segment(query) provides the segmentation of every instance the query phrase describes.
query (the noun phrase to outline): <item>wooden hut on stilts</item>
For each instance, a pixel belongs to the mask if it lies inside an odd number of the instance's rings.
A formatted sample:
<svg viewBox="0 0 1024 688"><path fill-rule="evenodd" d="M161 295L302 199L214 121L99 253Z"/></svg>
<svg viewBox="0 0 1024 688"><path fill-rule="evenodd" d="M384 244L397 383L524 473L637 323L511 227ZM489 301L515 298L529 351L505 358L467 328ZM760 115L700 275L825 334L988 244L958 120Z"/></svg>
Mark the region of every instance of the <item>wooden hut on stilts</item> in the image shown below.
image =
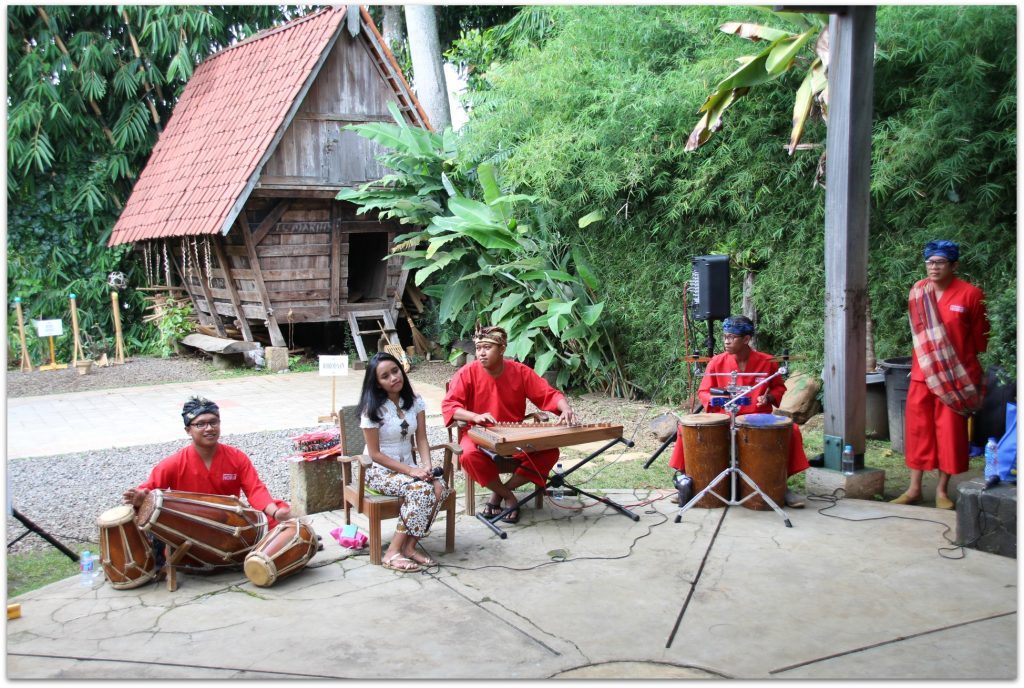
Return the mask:
<svg viewBox="0 0 1024 688"><path fill-rule="evenodd" d="M398 343L395 321L407 281L401 256L387 258L394 236L408 230L396 222L357 217L352 204L334 199L339 190L380 178L387 172L376 159L384 149L342 127L351 124L391 120L387 104L393 101L409 124L429 128L429 122L365 8L350 6L325 9L264 32L217 52L200 65L188 82L111 234L110 246L130 242L139 247L151 285L185 290L205 331L222 338L239 338L284 347L289 324L347 321L361 359L367 356L360 331L383 328L393 343Z"/></svg>

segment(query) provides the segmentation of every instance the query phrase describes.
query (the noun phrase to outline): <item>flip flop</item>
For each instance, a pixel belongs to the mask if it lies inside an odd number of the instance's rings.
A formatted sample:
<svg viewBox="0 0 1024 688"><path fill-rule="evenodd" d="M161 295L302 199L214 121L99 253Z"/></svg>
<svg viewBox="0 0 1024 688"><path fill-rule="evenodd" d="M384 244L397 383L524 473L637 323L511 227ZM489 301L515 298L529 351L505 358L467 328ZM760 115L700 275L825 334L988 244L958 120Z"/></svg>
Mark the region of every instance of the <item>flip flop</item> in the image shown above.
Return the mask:
<svg viewBox="0 0 1024 688"><path fill-rule="evenodd" d="M416 562L420 565L424 567L429 567L438 566L438 562L432 558L429 554L424 553L422 556L424 558L417 558L419 551L414 551L410 558Z"/></svg>
<svg viewBox="0 0 1024 688"><path fill-rule="evenodd" d="M495 504L488 501L484 506L483 510L478 514L487 519L491 519L499 515L504 509L504 508L500 502Z"/></svg>
<svg viewBox="0 0 1024 688"><path fill-rule="evenodd" d="M391 570L403 573L413 573L421 570L421 566L416 562L406 557L395 554L390 557L390 558L382 560L382 567ZM394 565L395 561L402 561L407 562L413 566L399 565Z"/></svg>
<svg viewBox="0 0 1024 688"><path fill-rule="evenodd" d="M514 509L500 520L505 523L514 524L518 523L519 519L519 509Z"/></svg>

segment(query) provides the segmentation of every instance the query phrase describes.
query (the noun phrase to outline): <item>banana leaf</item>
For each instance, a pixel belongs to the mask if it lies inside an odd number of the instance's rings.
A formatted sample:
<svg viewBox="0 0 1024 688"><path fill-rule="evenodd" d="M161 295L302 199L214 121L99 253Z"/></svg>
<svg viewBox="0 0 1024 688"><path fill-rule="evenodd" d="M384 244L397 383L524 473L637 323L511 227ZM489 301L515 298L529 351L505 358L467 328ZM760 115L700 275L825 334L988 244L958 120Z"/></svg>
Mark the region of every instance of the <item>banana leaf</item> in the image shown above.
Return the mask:
<svg viewBox="0 0 1024 688"><path fill-rule="evenodd" d="M813 34L815 30L811 29L794 37L781 40L774 46L765 63L765 67L769 75L776 76L788 70L797 54L803 47Z"/></svg>
<svg viewBox="0 0 1024 688"><path fill-rule="evenodd" d="M800 86L795 97L792 124L792 130L788 150L789 155L793 154L802 137L813 103L813 69L807 71L807 73Z"/></svg>
<svg viewBox="0 0 1024 688"><path fill-rule="evenodd" d="M540 354L536 357L535 368L535 372L539 375L543 376L550 367L557 353L555 350L549 350Z"/></svg>
<svg viewBox="0 0 1024 688"><path fill-rule="evenodd" d="M754 41L762 40L773 41L788 36L793 35L789 32L783 31L759 24L744 22L728 22L720 25L719 30L725 33L733 34L746 39Z"/></svg>

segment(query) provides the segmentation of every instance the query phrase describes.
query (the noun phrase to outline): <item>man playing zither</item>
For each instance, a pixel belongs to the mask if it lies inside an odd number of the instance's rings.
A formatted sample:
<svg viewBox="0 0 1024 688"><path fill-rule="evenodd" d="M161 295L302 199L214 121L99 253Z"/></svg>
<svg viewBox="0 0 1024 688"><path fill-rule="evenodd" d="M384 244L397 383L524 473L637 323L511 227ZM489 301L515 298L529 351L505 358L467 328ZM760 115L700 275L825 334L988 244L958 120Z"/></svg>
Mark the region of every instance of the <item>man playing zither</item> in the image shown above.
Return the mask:
<svg viewBox="0 0 1024 688"><path fill-rule="evenodd" d="M488 327L480 330L474 338L476 360L460 369L453 378L442 404L443 417L446 425L458 420L480 425L488 425L500 422L522 423L526 413L526 400L530 401L541 410L559 413L558 423L577 424L577 417L563 394L555 389L526 365L503 357L507 344L507 333L501 327ZM530 481L542 487L559 456L558 448L513 455L522 464L505 483L501 481L495 463L461 430L459 440L463 450L461 463L469 478L493 492L482 514L491 519L503 510L501 500L510 508L517 503L513 490ZM518 510L513 510L501 520L508 523L516 523L519 517Z"/></svg>
<svg viewBox="0 0 1024 688"><path fill-rule="evenodd" d="M981 406L983 394L983 376L978 354L986 351L989 327L982 290L958 278L954 274L959 264L959 245L951 241L930 241L923 250L928 277L917 282L910 291L908 306L914 349L905 414L905 461L912 474L909 489L892 501L899 504L912 504L922 501L921 488L924 471L939 469L939 479L936 491L936 508L951 509L955 506L948 493L949 476L967 471L969 459L967 417Z"/></svg>
<svg viewBox="0 0 1024 688"><path fill-rule="evenodd" d="M778 371L779 367L772 356L752 349L749 343L755 331L753 321L743 316L732 316L723 322L725 351L713 357L707 366L697 393L706 411L728 413L723 407L710 407L712 387L724 386L726 378L715 374L737 371L749 375L739 375L736 382L745 386L752 386ZM786 390L782 377L777 377L764 386L750 392L757 397L739 408L737 415L756 413L771 413L774 406L778 406ZM787 462L787 475L793 475L809 467L799 427L793 422ZM682 437L682 429L678 427L676 441L669 465L677 470L685 472L685 461ZM803 497L787 489L785 496L785 505L792 508L802 508L805 504Z"/></svg>

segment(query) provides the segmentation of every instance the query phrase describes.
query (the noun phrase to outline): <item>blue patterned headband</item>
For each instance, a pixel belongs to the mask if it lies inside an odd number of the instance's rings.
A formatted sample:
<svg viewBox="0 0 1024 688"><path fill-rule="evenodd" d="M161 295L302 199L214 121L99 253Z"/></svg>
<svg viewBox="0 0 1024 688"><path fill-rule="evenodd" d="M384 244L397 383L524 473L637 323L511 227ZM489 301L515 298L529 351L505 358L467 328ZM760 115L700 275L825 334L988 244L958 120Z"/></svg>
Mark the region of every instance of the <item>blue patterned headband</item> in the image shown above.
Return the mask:
<svg viewBox="0 0 1024 688"><path fill-rule="evenodd" d="M219 406L211 400L202 397L192 396L184 405L182 411L182 416L186 427L188 427L194 419L204 414L211 413L219 417Z"/></svg>
<svg viewBox="0 0 1024 688"><path fill-rule="evenodd" d="M929 242L924 249L923 254L926 260L930 257L936 255L942 256L952 262L958 261L959 257L960 248L958 243L946 240L935 240Z"/></svg>
<svg viewBox="0 0 1024 688"><path fill-rule="evenodd" d="M723 332L740 336L753 335L755 331L753 324L745 316L727 318L723 323Z"/></svg>

